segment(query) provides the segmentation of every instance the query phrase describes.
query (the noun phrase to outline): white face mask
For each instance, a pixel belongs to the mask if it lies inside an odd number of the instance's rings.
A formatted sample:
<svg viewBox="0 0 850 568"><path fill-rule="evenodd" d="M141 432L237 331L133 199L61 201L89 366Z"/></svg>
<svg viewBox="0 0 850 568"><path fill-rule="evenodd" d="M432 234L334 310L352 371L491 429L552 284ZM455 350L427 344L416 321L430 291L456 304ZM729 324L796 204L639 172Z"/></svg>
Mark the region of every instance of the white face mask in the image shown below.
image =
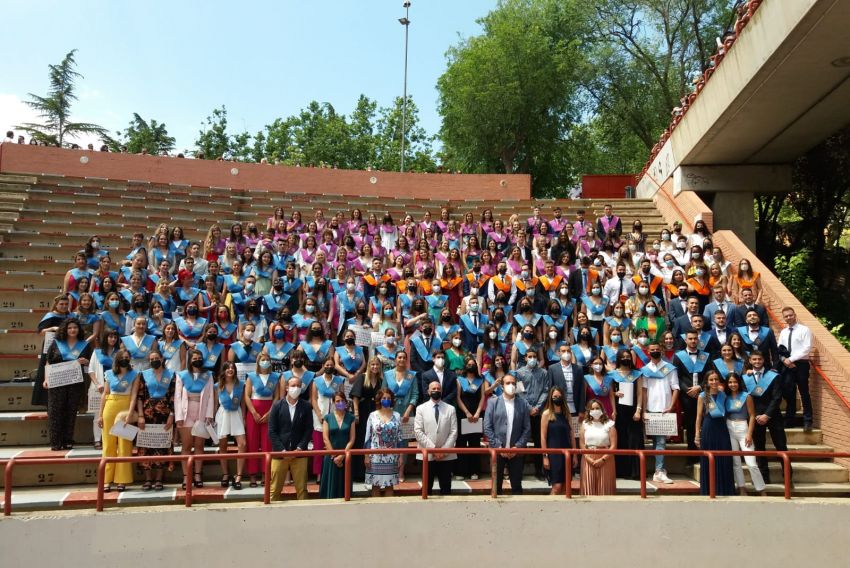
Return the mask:
<svg viewBox="0 0 850 568"><path fill-rule="evenodd" d="M566 352L561 353L560 357L562 361L566 363L570 363L571 360L571 356L570 352L566 351Z"/></svg>
<svg viewBox="0 0 850 568"><path fill-rule="evenodd" d="M478 288L470 288L470 295L475 296L477 296L479 291Z"/></svg>
<svg viewBox="0 0 850 568"><path fill-rule="evenodd" d="M442 358L438 358L434 359L434 367L439 370L443 368L445 363L444 359Z"/></svg>
<svg viewBox="0 0 850 568"><path fill-rule="evenodd" d="M439 285L433 285L432 288L434 294L439 294L441 290L441 286Z"/></svg>
<svg viewBox="0 0 850 568"><path fill-rule="evenodd" d="M556 339L558 334L557 335L557 331L550 331L548 334L551 340L552 339Z"/></svg>
<svg viewBox="0 0 850 568"><path fill-rule="evenodd" d="M603 412L599 409L593 409L589 413L593 419L597 420L602 417Z"/></svg>
<svg viewBox="0 0 850 568"><path fill-rule="evenodd" d="M639 337L638 339L638 343L643 346L645 346L648 342L648 338L644 337Z"/></svg>
<svg viewBox="0 0 850 568"><path fill-rule="evenodd" d="M247 330L243 332L243 337L248 340L250 340L253 338L254 332L249 330Z"/></svg>
<svg viewBox="0 0 850 568"><path fill-rule="evenodd" d="M603 366L600 364L594 364L592 367L595 372L600 372L603 370Z"/></svg>
<svg viewBox="0 0 850 568"><path fill-rule="evenodd" d="M509 385L505 385L504 390L505 393L509 395L514 395L516 391L516 385L514 384L507 384Z"/></svg>
<svg viewBox="0 0 850 568"><path fill-rule="evenodd" d="M350 292L355 290L355 284L353 283L347 283L346 285L346 289Z"/></svg>
<svg viewBox="0 0 850 568"><path fill-rule="evenodd" d="M488 334L491 341L492 340L496 340L498 336L497 332L493 331Z"/></svg>
<svg viewBox="0 0 850 568"><path fill-rule="evenodd" d="M455 347L460 347L462 343L462 340L459 338L454 338L452 341L452 345ZM436 366L436 362L435 360L435 364Z"/></svg>
<svg viewBox="0 0 850 568"><path fill-rule="evenodd" d="M298 398L300 395L302 391L301 387L288 387L287 391L288 393L289 398L294 399Z"/></svg>
<svg viewBox="0 0 850 568"><path fill-rule="evenodd" d="M560 290L560 294L566 296L568 293L568 288L564 287L561 287Z"/></svg>

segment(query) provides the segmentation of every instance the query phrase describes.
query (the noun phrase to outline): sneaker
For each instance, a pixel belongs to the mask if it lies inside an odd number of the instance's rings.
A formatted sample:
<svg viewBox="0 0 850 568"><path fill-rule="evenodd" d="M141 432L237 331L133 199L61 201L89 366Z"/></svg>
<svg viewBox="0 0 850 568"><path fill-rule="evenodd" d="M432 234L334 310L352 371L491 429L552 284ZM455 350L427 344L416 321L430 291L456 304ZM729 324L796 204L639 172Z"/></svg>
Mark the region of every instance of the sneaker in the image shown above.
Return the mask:
<svg viewBox="0 0 850 568"><path fill-rule="evenodd" d="M669 478L664 470L656 471L653 477L653 481L665 484L673 484L673 481Z"/></svg>
<svg viewBox="0 0 850 568"><path fill-rule="evenodd" d="M470 477L470 480L478 480L479 478L480 477L476 474L472 474Z"/></svg>
<svg viewBox="0 0 850 568"><path fill-rule="evenodd" d="M456 475L455 477L454 475L454 480L457 481L462 481L465 479L464 476L460 475Z"/></svg>

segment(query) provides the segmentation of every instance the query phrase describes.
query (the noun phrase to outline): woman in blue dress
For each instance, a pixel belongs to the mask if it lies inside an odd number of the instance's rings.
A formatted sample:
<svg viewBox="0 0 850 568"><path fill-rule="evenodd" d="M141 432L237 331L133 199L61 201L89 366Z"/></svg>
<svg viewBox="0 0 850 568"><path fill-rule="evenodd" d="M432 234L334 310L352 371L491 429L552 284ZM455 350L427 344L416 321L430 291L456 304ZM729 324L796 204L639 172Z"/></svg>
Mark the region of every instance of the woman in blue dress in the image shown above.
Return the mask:
<svg viewBox="0 0 850 568"><path fill-rule="evenodd" d="M723 389L724 383L720 374L715 370L711 370L706 374L703 390L698 399L695 438L696 446L702 450L732 451L731 441L726 422L726 395ZM715 484L715 494L722 496L735 494L733 466L732 456L714 456ZM700 458L700 495L709 495L710 472L708 457L704 456Z"/></svg>

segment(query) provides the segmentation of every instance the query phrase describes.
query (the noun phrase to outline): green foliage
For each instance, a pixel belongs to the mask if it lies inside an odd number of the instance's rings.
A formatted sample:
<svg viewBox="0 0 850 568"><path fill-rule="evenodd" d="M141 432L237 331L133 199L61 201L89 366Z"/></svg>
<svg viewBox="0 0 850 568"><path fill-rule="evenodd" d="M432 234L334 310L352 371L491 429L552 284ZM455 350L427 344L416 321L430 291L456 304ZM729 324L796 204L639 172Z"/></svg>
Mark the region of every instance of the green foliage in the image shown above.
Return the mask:
<svg viewBox="0 0 850 568"><path fill-rule="evenodd" d="M168 134L165 124L152 119L148 122L141 118L139 114L135 113L126 130L117 132L118 138L104 137L111 152L120 152L122 146L126 146L128 153L140 153L146 150L149 154L156 155L171 152L175 145L175 139Z"/></svg>
<svg viewBox="0 0 850 568"><path fill-rule="evenodd" d="M775 272L783 283L795 296L801 302L811 310L817 310L817 290L810 271L811 255L811 250L803 249L787 258L781 257L775 258Z"/></svg>
<svg viewBox="0 0 850 568"><path fill-rule="evenodd" d="M63 146L69 138L73 138L79 134L96 134L106 137L106 130L98 124L71 122L71 104L78 99L75 92L77 79L84 77L76 71L75 49L66 54L65 58L58 65L54 64L49 65L49 77L50 87L46 96L41 96L29 93L30 100L25 102L28 106L37 111L43 120L43 124L27 123L14 127L26 132L41 143L56 146Z"/></svg>
<svg viewBox="0 0 850 568"><path fill-rule="evenodd" d="M222 105L222 107L213 110L211 115L206 118L205 124L200 132L198 138L195 142L196 148L196 155L203 154L204 159L217 159L223 157L230 157L231 151L234 145L232 138L227 132L227 124L228 126L226 106Z"/></svg>

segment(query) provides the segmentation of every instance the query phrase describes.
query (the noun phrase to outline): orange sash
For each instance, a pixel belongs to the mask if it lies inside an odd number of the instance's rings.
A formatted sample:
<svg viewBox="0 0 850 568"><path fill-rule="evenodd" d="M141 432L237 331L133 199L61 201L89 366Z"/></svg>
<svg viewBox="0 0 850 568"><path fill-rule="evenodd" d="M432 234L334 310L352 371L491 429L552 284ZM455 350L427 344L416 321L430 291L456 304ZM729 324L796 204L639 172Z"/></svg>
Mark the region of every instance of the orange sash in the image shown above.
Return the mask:
<svg viewBox="0 0 850 568"><path fill-rule="evenodd" d="M546 291L551 291L556 290L559 285L564 278L560 275L556 274L554 278L550 280L550 278L546 275L539 277L539 280L543 286Z"/></svg>
<svg viewBox="0 0 850 568"><path fill-rule="evenodd" d="M508 274L503 277L499 275L497 275L493 277L492 276L491 280L496 288L506 293L510 291L512 282L511 283L511 278Z"/></svg>

